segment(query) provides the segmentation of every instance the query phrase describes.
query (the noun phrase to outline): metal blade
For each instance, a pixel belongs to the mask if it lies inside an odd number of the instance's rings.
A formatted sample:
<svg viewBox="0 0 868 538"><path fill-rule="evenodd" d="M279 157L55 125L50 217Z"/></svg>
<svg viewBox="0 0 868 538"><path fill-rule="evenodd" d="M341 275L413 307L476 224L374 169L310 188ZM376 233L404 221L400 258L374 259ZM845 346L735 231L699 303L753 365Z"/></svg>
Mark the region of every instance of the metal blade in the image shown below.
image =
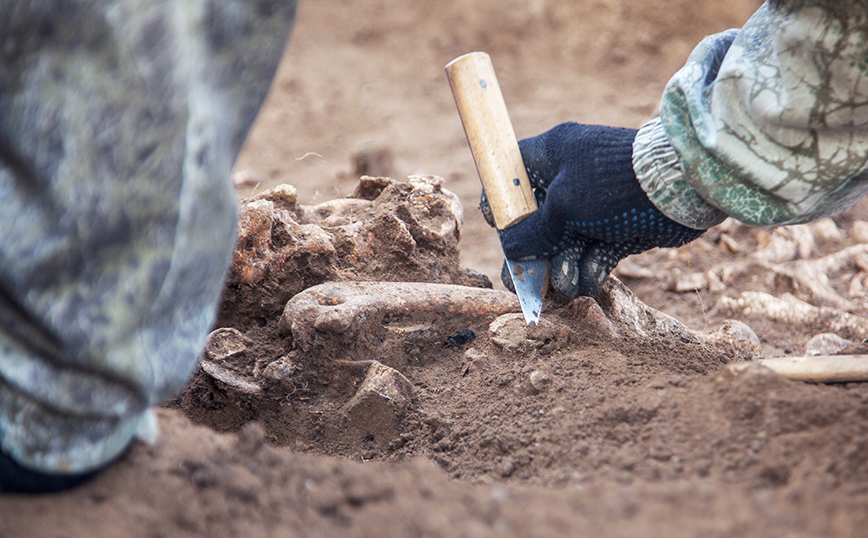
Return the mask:
<svg viewBox="0 0 868 538"><path fill-rule="evenodd" d="M527 324L539 324L542 307L542 301L548 275L548 260L537 260L518 262L513 261L507 258L506 262Z"/></svg>

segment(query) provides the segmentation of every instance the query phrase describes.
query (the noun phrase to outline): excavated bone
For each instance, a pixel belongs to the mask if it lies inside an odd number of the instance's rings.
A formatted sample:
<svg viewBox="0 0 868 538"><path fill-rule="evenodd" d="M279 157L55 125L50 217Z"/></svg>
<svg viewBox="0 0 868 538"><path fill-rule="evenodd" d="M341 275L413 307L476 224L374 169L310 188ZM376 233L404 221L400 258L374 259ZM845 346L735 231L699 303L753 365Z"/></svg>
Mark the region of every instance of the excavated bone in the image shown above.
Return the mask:
<svg viewBox="0 0 868 538"><path fill-rule="evenodd" d="M714 310L731 315L738 314L751 318L769 319L781 323L801 326L808 324L823 332L830 332L852 340L862 340L868 337L868 319L833 308L813 306L785 292L780 298L761 292L744 292L736 299L721 296Z"/></svg>
<svg viewBox="0 0 868 538"><path fill-rule="evenodd" d="M648 306L642 302L625 286L615 277L610 276L596 300L608 319L614 323L614 328L617 334L632 334L641 338L658 337L683 337L685 341L700 342L705 338L700 332L687 327L675 318Z"/></svg>
<svg viewBox="0 0 868 538"><path fill-rule="evenodd" d="M201 361L200 365L203 371L211 377L241 392L248 394L259 394L262 390L260 385L247 379L238 373L208 361Z"/></svg>
<svg viewBox="0 0 868 538"><path fill-rule="evenodd" d="M247 394L256 394L261 392L261 387L236 370L231 366L230 361L243 357L247 349L247 340L241 332L233 328L220 328L209 334L206 340L204 353L200 360L200 366L204 372L214 379Z"/></svg>
<svg viewBox="0 0 868 538"><path fill-rule="evenodd" d="M629 338L642 342L663 341L680 341L686 343L711 346L730 353L735 357L744 360L751 360L760 356L759 338L746 324L732 320L726 320L720 328L708 334L689 328L675 318L646 305L615 277L610 276L600 293L595 299L581 298L573 302L574 308L584 327L605 337L618 339Z"/></svg>
<svg viewBox="0 0 868 538"><path fill-rule="evenodd" d="M449 336L470 326L505 313L521 311L518 300L512 293L490 289L430 283L382 282L331 282L312 287L298 294L288 302L279 323L280 332L292 335L292 343L299 361L309 362L315 357L348 360L366 360L397 356L404 363L413 357L414 350L421 352L432 344L443 344Z"/></svg>
<svg viewBox="0 0 868 538"><path fill-rule="evenodd" d="M411 282L423 281L489 287L491 282L483 275L460 267L458 245L463 219L463 211L458 197L443 187L443 179L433 176L411 176L403 182L380 178L367 178L360 183L359 194L369 198L343 198L316 205L298 205L295 188L284 184L245 200L239 213L238 236L233 263L224 291L225 310L221 312L218 323L223 326L234 326L244 330L254 326L261 319L279 315L290 298L304 289L328 281L346 281L389 280Z"/></svg>
<svg viewBox="0 0 868 538"><path fill-rule="evenodd" d="M206 339L205 346L205 357L212 362L220 363L237 356L245 352L247 348L247 342L245 337L239 330L232 328L221 328L211 332Z"/></svg>
<svg viewBox="0 0 868 538"><path fill-rule="evenodd" d="M816 250L816 245L813 233L810 226L806 225L781 227L769 232L762 230L758 233L758 245L753 257L757 259L771 263L782 263L793 260L810 258Z"/></svg>
<svg viewBox="0 0 868 538"><path fill-rule="evenodd" d="M730 219L715 228L718 248L728 253L743 254L747 259L719 263L704 273L696 272L685 274L668 267L651 269L638 266L635 262L622 263L615 273L628 278L645 278L660 281L666 290L683 292L706 289L719 294L729 286L736 285L759 275L762 280L757 284L778 294L789 293L815 306L833 308L852 313L865 313L866 275L868 268L868 244L858 244L819 258L813 258L818 252L818 246L840 243L845 236L832 219L822 219L811 224L778 228L773 231L760 230L756 233L757 245L755 251L739 244L730 235L743 230L746 226ZM868 238L868 224L856 220L847 233L852 238ZM833 286L833 279L850 278L850 285L845 296ZM713 248L714 242L700 240L695 245L699 248Z"/></svg>

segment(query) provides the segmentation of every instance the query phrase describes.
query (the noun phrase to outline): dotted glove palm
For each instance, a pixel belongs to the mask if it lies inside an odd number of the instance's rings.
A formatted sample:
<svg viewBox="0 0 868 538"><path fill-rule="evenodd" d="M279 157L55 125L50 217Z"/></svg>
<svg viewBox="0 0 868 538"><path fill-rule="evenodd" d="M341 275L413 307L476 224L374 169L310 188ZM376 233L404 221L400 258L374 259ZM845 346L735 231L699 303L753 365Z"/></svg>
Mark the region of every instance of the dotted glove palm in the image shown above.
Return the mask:
<svg viewBox="0 0 868 538"><path fill-rule="evenodd" d="M637 131L632 129L564 123L538 136L520 141L519 146L539 207L536 212L516 225L502 232L501 241L506 256L517 261L546 258L551 260L552 286L562 295L571 299L580 295L595 296L600 290L608 275L623 257L657 247L680 246L700 236L704 231L683 226L663 215L650 201L639 184L632 166L632 145ZM480 206L489 224L494 223L484 192ZM505 285L512 290L511 279L507 271L501 275Z"/></svg>

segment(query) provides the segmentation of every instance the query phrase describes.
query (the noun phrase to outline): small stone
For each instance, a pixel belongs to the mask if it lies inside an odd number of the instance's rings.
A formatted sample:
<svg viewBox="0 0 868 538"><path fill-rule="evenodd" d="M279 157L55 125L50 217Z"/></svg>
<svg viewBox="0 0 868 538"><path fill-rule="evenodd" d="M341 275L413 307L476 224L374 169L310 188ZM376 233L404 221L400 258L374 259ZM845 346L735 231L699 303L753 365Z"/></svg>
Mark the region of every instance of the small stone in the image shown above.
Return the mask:
<svg viewBox="0 0 868 538"><path fill-rule="evenodd" d="M500 467L500 474L502 478L507 478L511 476L515 472L516 468L516 462L511 458L505 458L502 463Z"/></svg>
<svg viewBox="0 0 868 538"><path fill-rule="evenodd" d="M868 222L858 220L853 222L848 235L854 240L860 243L864 243L868 242Z"/></svg>
<svg viewBox="0 0 868 538"><path fill-rule="evenodd" d="M466 362L465 373L486 371L489 367L489 362L487 357L478 350L474 348L469 348L464 354Z"/></svg>
<svg viewBox="0 0 868 538"><path fill-rule="evenodd" d="M548 389L552 384L552 379L550 374L543 370L534 370L529 377L532 386L537 392L542 392Z"/></svg>
<svg viewBox="0 0 868 538"><path fill-rule="evenodd" d="M372 440L377 444L386 445L400 434L398 426L414 401L413 387L409 380L396 370L373 360L364 380L356 393L344 407L347 420L347 429L351 435Z"/></svg>
<svg viewBox="0 0 868 538"><path fill-rule="evenodd" d="M464 328L449 336L444 343L444 347L451 349L459 348L472 342L476 337L475 332L469 328Z"/></svg>
<svg viewBox="0 0 868 538"><path fill-rule="evenodd" d="M261 376L271 382L278 383L288 379L292 379L293 375L296 373L297 367L289 357L284 356L269 363L262 369ZM258 373L255 369L254 374Z"/></svg>
<svg viewBox="0 0 868 538"><path fill-rule="evenodd" d="M387 177L373 177L369 175L361 175L358 186L350 197L352 198L363 199L373 201L381 194L383 190L397 182Z"/></svg>
<svg viewBox="0 0 868 538"><path fill-rule="evenodd" d="M761 355L761 346L759 338L753 330L745 323L735 320L724 320L721 327L711 333L707 337L707 342L712 345L725 348L730 349L734 352L737 358L744 360L751 360Z"/></svg>
<svg viewBox="0 0 868 538"><path fill-rule="evenodd" d="M538 324L527 325L522 313L508 313L498 317L489 325L489 336L494 344L504 350L515 352L525 352L543 348L552 349L559 345L564 345L569 339L569 330L563 325L542 318Z"/></svg>
<svg viewBox="0 0 868 538"><path fill-rule="evenodd" d="M244 204L262 200L266 200L271 201L275 209L282 209L290 211L295 211L297 202L297 190L294 186L287 184L281 184L272 188L252 196L244 200Z"/></svg>
<svg viewBox="0 0 868 538"><path fill-rule="evenodd" d="M841 351L854 344L854 342L843 338L833 333L822 333L811 338L806 344L805 355L808 356L833 355Z"/></svg>

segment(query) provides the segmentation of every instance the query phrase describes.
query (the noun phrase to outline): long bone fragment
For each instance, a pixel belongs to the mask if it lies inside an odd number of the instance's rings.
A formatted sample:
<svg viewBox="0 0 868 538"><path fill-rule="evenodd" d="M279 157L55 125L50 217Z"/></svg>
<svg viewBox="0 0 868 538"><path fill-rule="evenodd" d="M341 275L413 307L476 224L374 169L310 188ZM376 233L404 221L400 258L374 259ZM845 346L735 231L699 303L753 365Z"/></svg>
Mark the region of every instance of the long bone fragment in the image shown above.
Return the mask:
<svg viewBox="0 0 868 538"><path fill-rule="evenodd" d="M443 343L452 334L478 324L490 322L494 318L505 313L520 311L520 304L514 295L505 291L445 284L394 282L331 282L312 287L296 295L287 303L279 324L281 332L292 336L293 348L299 360L324 354L334 360L386 360L390 357L401 357L398 364L388 364L395 367L417 358L433 343ZM400 352L395 352L395 346L400 346Z"/></svg>

